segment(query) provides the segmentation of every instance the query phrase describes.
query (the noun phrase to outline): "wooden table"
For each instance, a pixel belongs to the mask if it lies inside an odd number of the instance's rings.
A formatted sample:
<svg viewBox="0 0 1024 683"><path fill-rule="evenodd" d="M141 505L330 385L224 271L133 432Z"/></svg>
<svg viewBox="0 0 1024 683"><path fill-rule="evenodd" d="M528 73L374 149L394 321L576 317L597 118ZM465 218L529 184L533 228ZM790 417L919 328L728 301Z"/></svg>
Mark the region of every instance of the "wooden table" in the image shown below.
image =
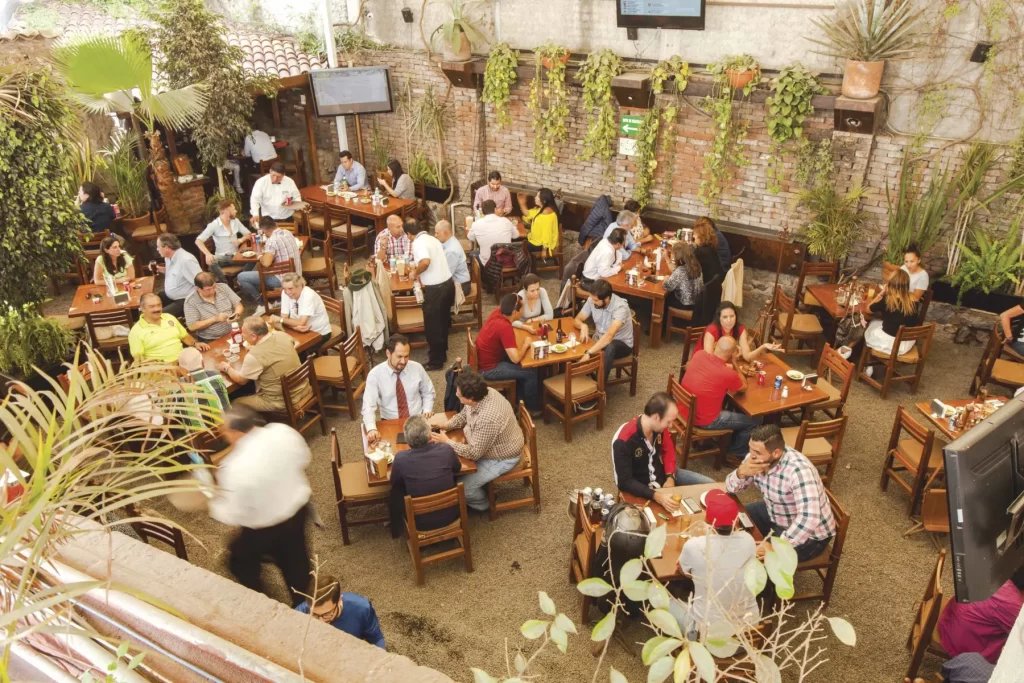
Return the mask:
<svg viewBox="0 0 1024 683"><path fill-rule="evenodd" d="M409 206L414 204L416 200L410 200L388 197L388 205L373 207L370 203L365 204L355 200L347 201L339 196L328 197L326 192L321 186L310 186L299 190L302 200L316 204L329 204L341 207L352 215L372 220L375 227L374 236L386 228L386 220L390 215L399 214ZM360 192L361 196L369 196L370 192L366 190Z"/></svg>
<svg viewBox="0 0 1024 683"><path fill-rule="evenodd" d="M394 293L402 295L408 295L412 293L414 289L415 278L411 276L414 266L407 263L406 270L406 276L404 280L400 278L397 272L391 272L389 267L388 262L384 262L385 271L389 273L390 277L390 287Z"/></svg>
<svg viewBox="0 0 1024 683"><path fill-rule="evenodd" d="M914 405L940 433L947 439L952 441L958 438L970 429L956 430L949 430L949 417L944 418L936 417L931 410L931 401L927 402L918 402ZM940 399L943 404L955 408L961 408L974 403L974 399L960 399L947 401ZM999 397L991 397L989 400L999 399L1005 405L1006 399Z"/></svg>
<svg viewBox="0 0 1024 683"><path fill-rule="evenodd" d="M231 263L242 264L255 264L259 258L259 254L256 254L251 257L242 256L242 252L247 250L236 251ZM301 254L305 249L309 240L309 235L296 235L295 238L299 240L300 244L299 250Z"/></svg>
<svg viewBox="0 0 1024 683"><path fill-rule="evenodd" d="M230 332L215 340L207 342L210 348L202 353L204 361L204 369L217 372L217 364L225 360L224 351L230 347ZM285 332L298 342L296 349L297 353L302 353L321 340L322 336L314 331L298 332L291 328L284 328ZM236 372L240 370L248 350L243 343L236 361L230 361L231 366ZM229 393L235 391L240 387L226 374L221 372ZM263 319L268 320L270 315L265 315Z"/></svg>
<svg viewBox="0 0 1024 683"><path fill-rule="evenodd" d="M132 283L131 298L127 303L122 305L115 304L112 297L107 294L107 289L105 285L84 284L78 287L68 313L69 318L80 317L90 314L111 312L122 308L135 309L139 308L142 295L153 292L155 279L153 275L135 279ZM91 298L94 293L102 296L102 300L94 304ZM135 285L141 285L137 289Z"/></svg>
<svg viewBox="0 0 1024 683"><path fill-rule="evenodd" d="M643 256L639 248L622 265L621 271L617 275L605 279L611 284L613 291L619 294L646 299L652 301L652 313L649 344L650 348L659 348L661 341L666 294L661 282L647 282L642 271ZM652 271L649 275L658 275L666 277L671 274L671 268L667 258L663 258L660 269L657 273L653 272L656 260L652 258ZM628 285L626 273L636 265L640 274L637 285Z"/></svg>
<svg viewBox="0 0 1024 683"><path fill-rule="evenodd" d="M397 437L404 427L405 419L392 419L390 420L379 420L376 424L380 439L391 443L395 455L410 448L407 444L397 444ZM390 486L391 463L387 467L387 476L379 477L373 472L368 459L363 457L367 476L367 482L370 487L383 486ZM477 462L468 459L459 457L462 468L458 474L459 476L477 471ZM460 443L465 443L465 437L462 428L446 433L451 440ZM458 413L450 411L443 414L449 419Z"/></svg>
<svg viewBox="0 0 1024 683"><path fill-rule="evenodd" d="M520 364L522 368L530 369L556 365L578 361L593 344L592 341L587 343L578 343L575 347L568 349L565 353L559 354L552 352L545 358L540 360L533 358L532 349L528 350L526 356ZM575 328L572 317L563 317L548 321L552 328L546 338L553 346L555 342L558 326L560 322L566 335L574 333L579 337L579 331ZM533 341L540 341L541 337L537 335L532 335L526 330L519 328L515 328L516 342L521 345L525 339L529 338ZM536 326L540 326L539 320L529 324Z"/></svg>
<svg viewBox="0 0 1024 683"><path fill-rule="evenodd" d="M825 284L811 284L805 286L805 290L816 298L824 309L834 321L839 321L855 310L870 319L869 302L863 301L853 308L839 304L837 297L838 290L841 284ZM833 324L828 342L834 347L836 334L838 330L838 324ZM795 302L799 304L803 302Z"/></svg>
<svg viewBox="0 0 1024 683"><path fill-rule="evenodd" d="M686 528L695 525L700 528L690 530L695 535L704 535L705 527L695 523L704 522L705 516L703 508L696 515L688 516L684 507L682 516L674 517L663 508L659 503L620 492L620 497L623 501L641 507L650 507L655 515L659 526L668 525L667 540L661 556L650 560L650 565L653 572L661 582L686 578L678 566L679 557L687 539L680 535ZM680 495L683 499L691 498L699 503L701 494L714 489L725 490L725 485L722 481L713 483L664 488L668 492ZM757 543L764 539L755 526L749 532ZM735 496L731 496L737 503L741 512L745 512L745 507ZM667 517L667 521L662 519L659 515ZM602 533L603 529L599 528L598 533Z"/></svg>
<svg viewBox="0 0 1024 683"><path fill-rule="evenodd" d="M771 353L765 353L757 359L764 363L765 381L764 386L757 384L757 375L747 378L747 389L743 392L730 394L732 400L740 410L752 417L762 417L787 410L798 409L828 399L828 394L814 384L810 390L801 389L802 381L791 380L785 375L791 368L783 360ZM781 389L775 394L774 382L777 375L783 376L783 386L789 386L789 395L786 399L781 398Z"/></svg>

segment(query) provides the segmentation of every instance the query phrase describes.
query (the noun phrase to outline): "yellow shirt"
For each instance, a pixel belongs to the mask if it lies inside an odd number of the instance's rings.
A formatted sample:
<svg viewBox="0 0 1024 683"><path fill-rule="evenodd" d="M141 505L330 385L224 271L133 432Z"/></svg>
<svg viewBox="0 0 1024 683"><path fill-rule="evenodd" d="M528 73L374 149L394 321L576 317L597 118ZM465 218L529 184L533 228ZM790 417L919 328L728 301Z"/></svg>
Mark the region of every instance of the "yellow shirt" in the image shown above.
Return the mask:
<svg viewBox="0 0 1024 683"><path fill-rule="evenodd" d="M169 363L176 362L183 349L181 340L188 336L188 332L173 315L163 313L158 325L151 324L145 318L141 318L132 328L129 335L129 349L132 357L137 359L141 358Z"/></svg>
<svg viewBox="0 0 1024 683"><path fill-rule="evenodd" d="M547 248L551 250L557 250L560 242L557 212L542 213L539 207L530 210L525 217L525 222L531 227L527 237L530 244Z"/></svg>

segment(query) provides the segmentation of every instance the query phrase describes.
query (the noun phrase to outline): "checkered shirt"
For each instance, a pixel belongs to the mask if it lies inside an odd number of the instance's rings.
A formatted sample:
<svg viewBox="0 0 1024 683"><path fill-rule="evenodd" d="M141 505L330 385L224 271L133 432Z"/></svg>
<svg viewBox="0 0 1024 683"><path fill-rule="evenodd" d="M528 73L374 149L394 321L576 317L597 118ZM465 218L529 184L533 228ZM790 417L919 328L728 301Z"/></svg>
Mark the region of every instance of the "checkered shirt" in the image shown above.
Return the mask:
<svg viewBox="0 0 1024 683"><path fill-rule="evenodd" d="M385 229L377 235L374 247L374 253L379 253L382 245L387 244L385 257L405 258L407 262L412 260L412 242L406 234L396 239L389 230Z"/></svg>
<svg viewBox="0 0 1024 683"><path fill-rule="evenodd" d="M294 235L286 229L278 228L271 235L266 242L265 249L274 252L274 264L283 262L290 258L292 258L296 274L302 275L302 265L301 256L298 244Z"/></svg>
<svg viewBox="0 0 1024 683"><path fill-rule="evenodd" d="M772 522L787 529L781 535L795 547L801 545L809 540L827 540L836 534L836 523L822 482L815 466L801 453L787 446L783 455L767 472L744 479L738 477L735 470L728 475L726 481L727 490L732 493L748 488L752 483L761 491Z"/></svg>

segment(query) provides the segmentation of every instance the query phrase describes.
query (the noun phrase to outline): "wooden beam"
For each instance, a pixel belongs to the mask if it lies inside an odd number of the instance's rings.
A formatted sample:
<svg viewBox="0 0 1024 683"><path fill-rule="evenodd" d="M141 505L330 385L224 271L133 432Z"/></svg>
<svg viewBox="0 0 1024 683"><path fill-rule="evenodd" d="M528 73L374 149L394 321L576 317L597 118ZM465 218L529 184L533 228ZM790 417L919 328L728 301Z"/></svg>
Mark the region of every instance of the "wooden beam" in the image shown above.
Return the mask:
<svg viewBox="0 0 1024 683"><path fill-rule="evenodd" d="M321 185L321 173L319 165L319 160L316 142L314 122L312 111L312 95L311 90L307 84L304 110L307 136L310 150L310 162L312 166L312 177L315 185Z"/></svg>

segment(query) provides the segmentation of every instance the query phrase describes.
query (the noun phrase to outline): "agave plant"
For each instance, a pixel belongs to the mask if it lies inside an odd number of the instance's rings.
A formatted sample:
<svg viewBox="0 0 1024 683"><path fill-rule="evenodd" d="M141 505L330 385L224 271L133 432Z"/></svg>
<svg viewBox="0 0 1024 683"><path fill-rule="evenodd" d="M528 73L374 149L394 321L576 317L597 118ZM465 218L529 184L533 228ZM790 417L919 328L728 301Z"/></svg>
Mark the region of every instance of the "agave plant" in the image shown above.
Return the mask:
<svg viewBox="0 0 1024 683"><path fill-rule="evenodd" d="M137 153L139 138L135 131L126 132L122 130L116 130L108 146L101 152L105 161L106 175L116 194L118 205L124 216L128 218L142 217L149 209L150 205L149 189L146 176L147 164L138 158Z"/></svg>
<svg viewBox="0 0 1024 683"><path fill-rule="evenodd" d="M463 33L469 41L471 46L487 42L486 36L468 17L469 12L474 8L483 4L480 0L446 0L450 13L450 18L439 26L435 31L432 37L436 37L439 32L442 36L443 41L450 46L454 52L459 53Z"/></svg>
<svg viewBox="0 0 1024 683"><path fill-rule="evenodd" d="M838 7L834 16L811 20L826 36L826 40L810 38L811 42L824 47L819 53L834 57L866 62L903 60L911 58L916 50L925 44L927 39L924 29L923 16L927 8L927 3L923 3L916 9L909 0L850 0L847 4Z"/></svg>
<svg viewBox="0 0 1024 683"><path fill-rule="evenodd" d="M924 254L938 241L946 216L958 206L960 196L950 174L948 164L932 173L928 186L920 194L917 190L917 171L911 160L908 148L904 156L898 190L894 198L886 182L886 196L888 204L888 243L885 260L893 265L901 263L905 249L913 243Z"/></svg>
<svg viewBox="0 0 1024 683"><path fill-rule="evenodd" d="M113 585L107 581L62 582L52 569L59 547L77 536L152 517L132 516L132 506L172 493L197 492L202 485L187 474L206 466L187 464L197 413L213 421L213 410L205 407L209 397L199 386L180 382L175 367L154 364L126 367L115 373L109 361L91 351L70 368L66 390L57 379L47 377L51 389L39 392L20 384L0 406L0 424L10 436L9 444L0 444L0 470L9 472L0 496L8 500L0 509L0 641L4 650L0 662L0 682L10 680L6 672L12 646L17 642L31 647L35 637L49 635L97 637L92 628L72 609L76 598L96 588ZM76 366L84 359L87 369Z"/></svg>

